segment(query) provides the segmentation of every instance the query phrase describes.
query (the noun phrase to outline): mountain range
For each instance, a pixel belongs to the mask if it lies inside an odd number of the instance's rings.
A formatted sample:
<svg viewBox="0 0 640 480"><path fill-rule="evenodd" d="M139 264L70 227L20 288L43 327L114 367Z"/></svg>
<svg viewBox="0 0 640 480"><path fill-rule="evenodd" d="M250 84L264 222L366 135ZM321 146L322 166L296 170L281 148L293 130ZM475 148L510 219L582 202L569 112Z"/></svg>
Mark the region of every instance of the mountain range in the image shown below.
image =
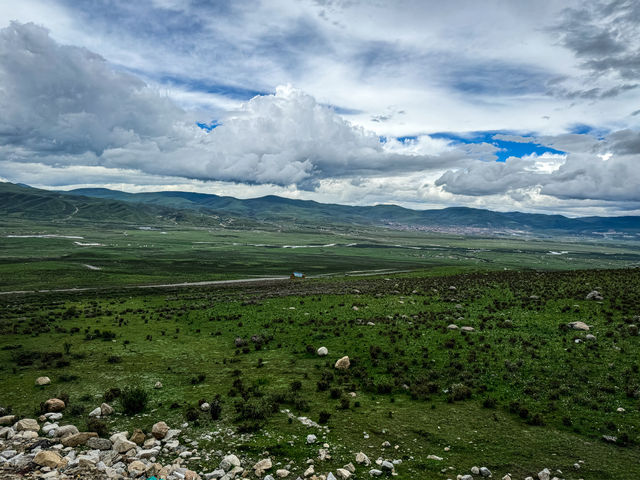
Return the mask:
<svg viewBox="0 0 640 480"><path fill-rule="evenodd" d="M564 216L515 212L501 212L463 207L455 207L427 210L414 210L394 205L356 206L318 203L314 201L290 199L274 196L246 199L191 192L172 191L133 193L101 188L79 189L63 192L37 189L24 185L0 183L0 215L9 218L28 220L64 220L102 222L114 222L149 225L173 223L191 225L218 225L221 220L232 219L235 227L249 227L270 224L291 224L300 226L353 225L387 227L401 229L448 231L463 233L511 233L581 235L589 236L615 233L627 235L640 235L640 217L634 216L569 218Z"/></svg>

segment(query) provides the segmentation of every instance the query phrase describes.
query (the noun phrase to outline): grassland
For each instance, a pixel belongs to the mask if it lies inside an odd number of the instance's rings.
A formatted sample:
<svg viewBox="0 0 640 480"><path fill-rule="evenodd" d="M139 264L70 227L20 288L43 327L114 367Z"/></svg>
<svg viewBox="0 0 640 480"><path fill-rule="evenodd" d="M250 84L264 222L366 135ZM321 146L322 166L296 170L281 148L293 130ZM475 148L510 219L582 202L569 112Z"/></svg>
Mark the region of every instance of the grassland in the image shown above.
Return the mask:
<svg viewBox="0 0 640 480"><path fill-rule="evenodd" d="M627 254L602 245L565 248L560 244L521 242L517 252L497 255L494 251L474 253L496 262L497 271L455 274L461 268L479 269L472 262L453 267L435 261L437 250L375 248L377 262L393 265L402 257L415 268L417 254L429 255L426 265L441 265L438 269L367 278L322 278L242 286L171 289L155 292L124 290L2 296L0 330L0 405L20 415L34 416L43 400L55 396L69 397L65 420L81 426L109 389L138 384L153 394L143 415L125 416L117 399L111 400L119 414L108 419L108 430L148 428L160 419L176 427L189 419L184 435L198 442L200 452L230 451L256 460L267 452L298 475L306 468L305 460L317 457L319 445L306 445L305 435L315 432L333 455L316 470L328 471L354 460L354 452L363 451L371 458L402 459L398 478L454 478L474 465L486 465L498 479L507 472L521 479L546 467L563 470L562 478L596 480L640 478L640 422L639 339L630 325L639 323L640 273L638 269L574 271L504 271L505 266L542 259L566 263L567 255L545 255L549 249L570 250L576 266L628 260ZM132 262L158 232L135 231L126 236L131 250L119 251L119 261ZM247 253L283 251L297 260L329 258L336 250L245 247ZM465 249L496 249L500 240L446 238L450 245ZM220 394L223 415L217 421L197 409L200 400L210 401ZM286 409L315 421L330 413L326 429L308 428L281 412ZM586 333L567 329L566 323L579 320L588 323L596 340L586 340ZM212 232L167 233L191 245ZM215 468L220 457L203 455L191 464L206 470ZM336 359L344 355L351 357L351 368L343 373L332 368ZM35 377L48 374L53 384L43 389L34 387ZM47 239L45 244L62 252L69 243ZM603 302L584 299L593 288L603 293ZM248 243L250 239L235 231L228 243ZM476 329L468 334L446 328L451 323ZM320 345L329 348L328 358L318 357L314 352ZM290 242L297 233L288 238L265 238L263 243ZM99 263L87 253L72 262ZM111 266L106 248L94 251ZM600 253L582 256L576 253L582 248ZM89 240L107 243L110 239L96 235ZM348 254L357 259L361 249L351 249ZM615 443L604 442L603 435L616 437ZM572 466L580 460L585 461L579 471ZM430 454L443 457L442 461L427 459ZM158 380L164 388L152 390Z"/></svg>
<svg viewBox="0 0 640 480"><path fill-rule="evenodd" d="M606 240L577 241L566 239L464 237L455 235L417 233L366 227L310 229L284 225L279 230L259 231L236 228L230 225L215 228L139 227L116 225L91 226L85 222L68 225L12 221L0 225L0 291L84 287L98 287L289 275L295 269L312 276L441 268L465 270L621 268L640 265L638 242Z"/></svg>

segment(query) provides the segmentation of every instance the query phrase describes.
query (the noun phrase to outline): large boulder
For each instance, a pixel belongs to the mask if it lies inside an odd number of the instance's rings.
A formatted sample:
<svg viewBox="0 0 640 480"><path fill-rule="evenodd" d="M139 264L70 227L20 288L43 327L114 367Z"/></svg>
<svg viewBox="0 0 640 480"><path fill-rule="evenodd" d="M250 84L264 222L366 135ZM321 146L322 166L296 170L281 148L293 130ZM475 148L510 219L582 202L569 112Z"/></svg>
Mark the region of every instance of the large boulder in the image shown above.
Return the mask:
<svg viewBox="0 0 640 480"><path fill-rule="evenodd" d="M42 377L38 377L35 381L35 385L38 386L42 386L49 385L51 382L50 378L46 376L40 376Z"/></svg>
<svg viewBox="0 0 640 480"><path fill-rule="evenodd" d="M169 428L167 424L165 422L161 421L153 425L152 429L152 433L155 438L159 440L164 439L168 432L169 432Z"/></svg>
<svg viewBox="0 0 640 480"><path fill-rule="evenodd" d="M89 448L95 450L111 450L112 446L112 442L109 439L96 437L92 437L88 439L86 443Z"/></svg>
<svg viewBox="0 0 640 480"><path fill-rule="evenodd" d="M0 417L0 426L2 426L13 425L16 421L16 416L14 415L8 415Z"/></svg>
<svg viewBox="0 0 640 480"><path fill-rule="evenodd" d="M132 449L136 449L137 445L135 443L125 439L121 437L117 437L113 443L113 449L119 453L124 453Z"/></svg>
<svg viewBox="0 0 640 480"><path fill-rule="evenodd" d="M29 431L38 432L40 429L38 422L34 419L25 418L17 422L15 429L17 432L24 431Z"/></svg>
<svg viewBox="0 0 640 480"><path fill-rule="evenodd" d="M61 463L62 457L58 453L51 451L44 451L44 450L37 453L33 460L33 462L42 467L48 467L54 470Z"/></svg>
<svg viewBox="0 0 640 480"><path fill-rule="evenodd" d="M47 413L48 412L55 413L64 410L66 406L64 401L60 399L56 398L52 398L48 400L44 403L44 407Z"/></svg>
<svg viewBox="0 0 640 480"><path fill-rule="evenodd" d="M350 364L350 360L348 356L344 356L336 361L335 366L336 369L345 370L349 368Z"/></svg>
<svg viewBox="0 0 640 480"><path fill-rule="evenodd" d="M86 444L89 439L93 437L98 437L98 434L94 432L80 432L75 434L64 437L61 441L62 445L66 447L75 447Z"/></svg>

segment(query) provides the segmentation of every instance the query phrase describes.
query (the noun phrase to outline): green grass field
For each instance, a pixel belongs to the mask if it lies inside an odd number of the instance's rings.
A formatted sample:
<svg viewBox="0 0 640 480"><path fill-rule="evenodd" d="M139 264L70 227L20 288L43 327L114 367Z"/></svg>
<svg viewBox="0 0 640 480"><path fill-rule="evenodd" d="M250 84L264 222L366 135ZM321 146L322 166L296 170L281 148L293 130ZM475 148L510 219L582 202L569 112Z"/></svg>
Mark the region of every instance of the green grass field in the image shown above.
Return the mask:
<svg viewBox="0 0 640 480"><path fill-rule="evenodd" d="M149 292L125 290L3 296L0 344L0 405L26 417L35 415L42 401L55 396L69 397L65 420L81 426L109 389L140 385L152 394L143 415L125 416L117 399L111 400L118 413L107 421L109 431L139 427L148 431L153 423L162 419L177 427L189 419L183 436L198 441L199 458L188 464L206 472L215 468L220 459L213 451L230 451L257 461L267 451L280 465L291 464L294 478L305 470L307 458L316 458L323 442L328 443L332 460L316 463L316 471L325 473L353 461L355 452L363 451L371 458L402 459L397 478L454 478L474 465L490 467L496 479L510 472L516 479L535 474L545 467L562 470L561 478L595 480L639 478L640 474L640 424L639 337L633 335L640 303L640 271L636 269L553 272L487 271L454 275L456 266L383 277L313 279L234 286L173 289ZM328 430L304 427L297 419L289 420L285 408L315 421L329 414ZM219 394L223 415L216 421L197 409L200 400L210 401ZM585 333L565 328L567 322L586 321L597 340L587 341ZM353 362L348 371L337 371L332 364L344 354ZM36 376L49 375L53 384L43 389L33 387ZM150 232L132 232L131 244L148 242ZM605 295L602 303L584 299L593 288ZM533 259L542 254L523 249L513 257ZM451 323L476 329L471 334L447 329ZM320 444L306 445L307 433L317 433ZM314 353L319 346L328 347L329 355L323 359ZM390 256L415 252L380 249ZM604 442L603 434L618 438L615 443ZM369 477L364 467L359 467L358 477ZM485 249L495 241L477 240ZM184 242L192 242L198 235L189 233ZM247 345L237 347L234 339L242 338ZM156 380L163 382L163 389L153 390ZM442 461L427 459L428 454L443 457ZM580 471L572 466L582 460ZM380 446L389 440L391 449Z"/></svg>
<svg viewBox="0 0 640 480"><path fill-rule="evenodd" d="M227 228L172 228L148 230L119 226L93 228L84 223L72 225L13 223L0 226L0 291L84 287L95 287L184 282L286 275L297 269L311 276L448 268L472 270L533 269L553 270L595 268L620 268L640 265L638 242L609 240L573 241L558 239L469 237L397 231L379 228L328 228L321 231L290 227L277 231L257 231Z"/></svg>

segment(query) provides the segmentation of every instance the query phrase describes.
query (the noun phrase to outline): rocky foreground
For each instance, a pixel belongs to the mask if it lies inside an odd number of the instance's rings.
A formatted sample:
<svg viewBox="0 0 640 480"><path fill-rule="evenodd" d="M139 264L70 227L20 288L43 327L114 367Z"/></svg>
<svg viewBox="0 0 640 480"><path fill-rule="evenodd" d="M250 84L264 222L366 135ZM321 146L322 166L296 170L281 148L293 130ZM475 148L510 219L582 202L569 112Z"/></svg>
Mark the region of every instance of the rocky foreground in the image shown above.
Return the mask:
<svg viewBox="0 0 640 480"><path fill-rule="evenodd" d="M150 433L146 434L137 428L130 436L127 432L118 432L107 438L100 438L96 432L80 432L74 425L60 425L63 415L59 412L50 412L36 419L19 419L12 415L0 416L0 478L9 480L20 479L80 479L103 480L131 479L196 480L232 480L238 478L255 478L266 480L293 478L290 466L274 469L274 462L268 457L255 462L243 462L237 455L220 453L221 460L218 468L210 472L197 472L184 467L183 462L193 454L180 441L181 429L171 429L164 421L154 424ZM366 478L397 475L396 466L402 464L401 460L386 460L380 457L373 464L363 452L356 453L354 459L358 469L352 462L333 472L322 472L322 461L330 457L327 451L328 444L322 446L317 459L310 459L297 479L318 480L347 480L357 474ZM472 467L470 474L456 475L456 480L473 480L477 478L492 478L492 473L485 467ZM561 480L545 468L537 474L538 480ZM111 410L110 405L104 404L100 407L101 413L108 414ZM158 463L159 457L172 458L171 462ZM307 443L316 443L315 435L308 435ZM511 475L503 475L502 480L512 480ZM442 460L434 455L433 460ZM573 467L580 469L579 463ZM530 476L526 480L535 480Z"/></svg>

